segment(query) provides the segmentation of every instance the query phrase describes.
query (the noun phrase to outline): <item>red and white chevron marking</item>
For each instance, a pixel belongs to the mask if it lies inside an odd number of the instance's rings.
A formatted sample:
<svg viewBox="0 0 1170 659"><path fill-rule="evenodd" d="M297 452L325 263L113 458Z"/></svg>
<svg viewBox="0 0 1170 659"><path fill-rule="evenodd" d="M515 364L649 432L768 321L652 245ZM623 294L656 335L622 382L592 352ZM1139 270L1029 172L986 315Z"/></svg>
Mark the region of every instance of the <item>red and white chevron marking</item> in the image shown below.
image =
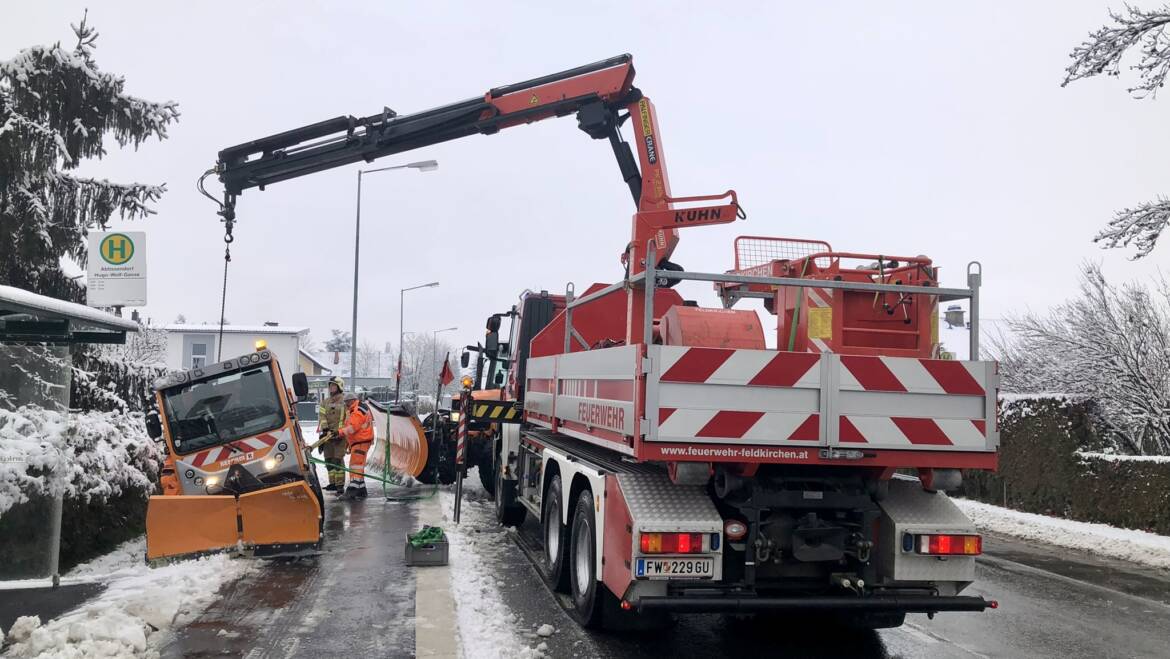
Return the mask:
<svg viewBox="0 0 1170 659"><path fill-rule="evenodd" d="M838 440L843 444L866 444L893 447L952 446L962 448L982 449L986 447L986 422L981 419L943 419L904 417L888 417L861 415L841 415Z"/></svg>
<svg viewBox="0 0 1170 659"><path fill-rule="evenodd" d="M662 346L661 351L661 382L716 384L747 386L816 388L820 386L819 357L811 353L782 352L763 350L745 350L714 348L691 348L675 346Z"/></svg>
<svg viewBox="0 0 1170 659"><path fill-rule="evenodd" d="M901 392L985 396L986 391L981 381L986 365L980 362L971 362L927 359L841 355L840 386L842 390Z"/></svg>
<svg viewBox="0 0 1170 659"><path fill-rule="evenodd" d="M819 440L819 415L804 413L716 410L659 407L659 437L675 440L689 438L734 439L757 443L809 442L814 443Z"/></svg>
<svg viewBox="0 0 1170 659"><path fill-rule="evenodd" d="M235 454L266 450L278 442L278 438L270 434L263 434L253 437L234 441L227 444L202 451L194 455L190 463L194 467L200 467L225 460Z"/></svg>

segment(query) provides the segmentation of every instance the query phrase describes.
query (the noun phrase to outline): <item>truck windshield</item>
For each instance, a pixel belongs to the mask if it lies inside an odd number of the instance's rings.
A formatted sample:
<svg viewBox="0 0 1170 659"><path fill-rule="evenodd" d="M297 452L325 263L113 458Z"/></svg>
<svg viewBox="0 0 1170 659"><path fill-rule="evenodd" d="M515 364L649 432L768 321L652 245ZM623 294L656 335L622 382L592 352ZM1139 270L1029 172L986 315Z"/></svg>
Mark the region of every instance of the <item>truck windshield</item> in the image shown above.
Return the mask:
<svg viewBox="0 0 1170 659"><path fill-rule="evenodd" d="M176 452L183 454L244 438L279 428L285 421L270 365L264 364L257 367L186 385L164 392L165 412Z"/></svg>

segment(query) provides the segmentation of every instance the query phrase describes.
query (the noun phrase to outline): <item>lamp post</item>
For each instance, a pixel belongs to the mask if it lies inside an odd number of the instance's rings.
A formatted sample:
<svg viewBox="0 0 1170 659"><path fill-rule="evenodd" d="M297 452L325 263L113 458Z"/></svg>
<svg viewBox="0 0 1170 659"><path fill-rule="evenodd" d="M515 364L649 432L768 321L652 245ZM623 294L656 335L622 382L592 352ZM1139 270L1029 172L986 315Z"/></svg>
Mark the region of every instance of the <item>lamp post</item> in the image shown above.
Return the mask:
<svg viewBox="0 0 1170 659"><path fill-rule="evenodd" d="M401 373L403 360L404 316L404 296L405 292L418 289L439 286L439 281L427 283L400 289L400 331L399 352L398 367L396 373L396 392L395 403L400 402L401 384Z"/></svg>
<svg viewBox="0 0 1170 659"><path fill-rule="evenodd" d="M355 252L353 298L353 308L351 334L351 362L350 391L356 391L356 377L357 324L359 291L358 283L359 273L360 239L361 185L364 174L403 169L414 169L421 172L433 171L439 167L436 160L429 160L409 163L404 165L393 166L357 171L357 195L355 225Z"/></svg>

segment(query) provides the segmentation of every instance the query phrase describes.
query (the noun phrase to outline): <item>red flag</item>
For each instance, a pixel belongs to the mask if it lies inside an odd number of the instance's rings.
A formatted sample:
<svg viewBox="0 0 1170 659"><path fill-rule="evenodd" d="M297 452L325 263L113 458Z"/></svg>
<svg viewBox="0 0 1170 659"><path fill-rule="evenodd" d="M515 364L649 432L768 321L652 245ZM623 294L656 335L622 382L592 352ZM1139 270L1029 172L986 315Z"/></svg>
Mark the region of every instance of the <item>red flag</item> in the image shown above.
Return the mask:
<svg viewBox="0 0 1170 659"><path fill-rule="evenodd" d="M441 385L445 386L451 383L455 378L449 364L449 352L445 357L440 376Z"/></svg>

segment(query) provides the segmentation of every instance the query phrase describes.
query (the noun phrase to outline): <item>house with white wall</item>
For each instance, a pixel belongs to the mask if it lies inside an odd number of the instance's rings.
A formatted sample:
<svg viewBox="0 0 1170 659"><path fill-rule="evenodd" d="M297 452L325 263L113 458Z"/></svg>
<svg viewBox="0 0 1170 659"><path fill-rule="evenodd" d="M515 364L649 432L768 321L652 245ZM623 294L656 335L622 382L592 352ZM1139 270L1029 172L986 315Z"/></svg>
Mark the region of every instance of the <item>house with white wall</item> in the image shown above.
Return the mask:
<svg viewBox="0 0 1170 659"><path fill-rule="evenodd" d="M222 353L219 349L219 325L171 324L162 327L166 334L166 364L168 368L178 370L194 368L254 352L256 341L263 340L279 361L287 384L291 386L291 375L301 370L300 339L309 332L309 328L284 326L274 324L254 325L224 325Z"/></svg>

